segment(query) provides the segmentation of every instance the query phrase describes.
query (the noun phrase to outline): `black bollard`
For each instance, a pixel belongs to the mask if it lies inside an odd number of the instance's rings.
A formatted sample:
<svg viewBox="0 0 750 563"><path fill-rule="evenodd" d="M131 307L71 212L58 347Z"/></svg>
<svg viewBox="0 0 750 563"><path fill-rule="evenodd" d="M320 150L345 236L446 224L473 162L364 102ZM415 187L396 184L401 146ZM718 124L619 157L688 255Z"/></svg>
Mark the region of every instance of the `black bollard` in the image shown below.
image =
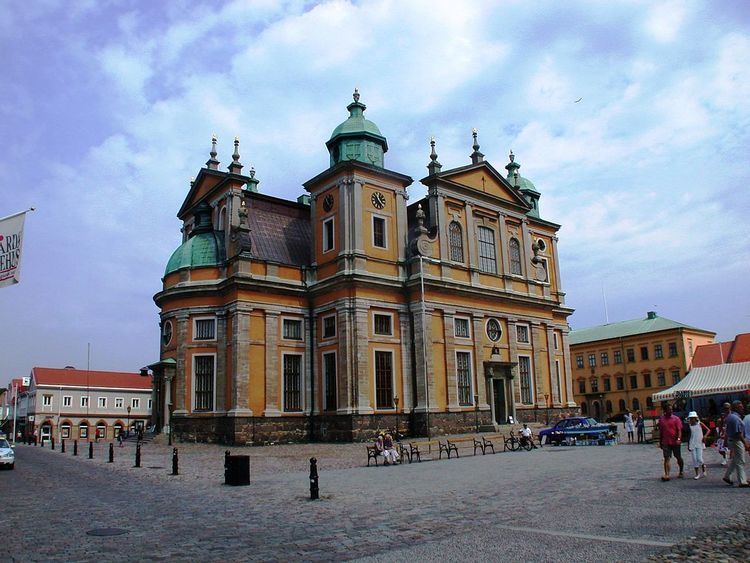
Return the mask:
<svg viewBox="0 0 750 563"><path fill-rule="evenodd" d="M55 450L55 440L53 436L51 439L51 449L54 450Z"/></svg>
<svg viewBox="0 0 750 563"><path fill-rule="evenodd" d="M61 452L64 453L65 453L65 439L62 439L61 442Z"/></svg>
<svg viewBox="0 0 750 563"><path fill-rule="evenodd" d="M173 448L172 463L172 475L175 476L179 474L178 471L178 452L177 448Z"/></svg>
<svg viewBox="0 0 750 563"><path fill-rule="evenodd" d="M109 456L108 463L113 463L114 459L114 447L113 443L110 443L109 446Z"/></svg>
<svg viewBox="0 0 750 563"><path fill-rule="evenodd" d="M135 458L135 463L134 467L139 468L141 467L141 446L139 442L136 447Z"/></svg>
<svg viewBox="0 0 750 563"><path fill-rule="evenodd" d="M225 460L224 464L225 470L225 482L229 482L229 462L230 454L231 456L230 450L226 450L225 453Z"/></svg>
<svg viewBox="0 0 750 563"><path fill-rule="evenodd" d="M88 455L89 459L93 459L93 442L90 441L89 444L89 453Z"/></svg>
<svg viewBox="0 0 750 563"><path fill-rule="evenodd" d="M319 499L319 483L317 466L317 462L316 458L310 458L310 499L315 500Z"/></svg>
<svg viewBox="0 0 750 563"><path fill-rule="evenodd" d="M43 439L42 437L40 446L43 448L44 446L44 437Z"/></svg>
<svg viewBox="0 0 750 563"><path fill-rule="evenodd" d="M74 439L74 443L73 456L77 456L78 454L78 441Z"/></svg>

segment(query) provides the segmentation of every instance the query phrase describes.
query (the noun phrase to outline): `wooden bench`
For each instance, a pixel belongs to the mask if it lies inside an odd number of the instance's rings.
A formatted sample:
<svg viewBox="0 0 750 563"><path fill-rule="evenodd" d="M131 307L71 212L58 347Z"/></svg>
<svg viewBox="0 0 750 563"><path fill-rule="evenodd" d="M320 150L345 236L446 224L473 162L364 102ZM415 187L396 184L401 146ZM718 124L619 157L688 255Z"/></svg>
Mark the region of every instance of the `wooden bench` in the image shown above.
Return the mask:
<svg viewBox="0 0 750 563"><path fill-rule="evenodd" d="M403 463L403 459L408 459L410 464L412 463L413 451L409 449L401 442L394 444L399 456L399 463ZM366 445L367 455L367 466L370 467L370 460L375 460L376 467L378 464L378 456L382 457L382 453L378 451L374 445ZM416 450L416 454L420 462L418 447Z"/></svg>

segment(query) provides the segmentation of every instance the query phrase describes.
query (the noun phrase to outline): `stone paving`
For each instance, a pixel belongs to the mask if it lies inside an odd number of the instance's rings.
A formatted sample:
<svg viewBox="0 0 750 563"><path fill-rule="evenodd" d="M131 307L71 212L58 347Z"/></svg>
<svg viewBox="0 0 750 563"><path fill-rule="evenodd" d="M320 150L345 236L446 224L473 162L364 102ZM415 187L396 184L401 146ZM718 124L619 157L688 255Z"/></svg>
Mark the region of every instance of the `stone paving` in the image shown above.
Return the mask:
<svg viewBox="0 0 750 563"><path fill-rule="evenodd" d="M15 471L0 472L0 496L8 549L0 553L0 560L24 561L227 560L341 560L367 558L376 561L468 559L555 561L592 561L637 559L668 554L692 536L705 532L725 515L747 509L749 491L729 488L720 481L719 467L711 467L709 479L659 481L661 460L658 448L642 445L603 447L548 447L530 452L512 452L391 467L367 467L363 444L306 444L230 449L251 456L251 485L245 488L223 486L223 446L179 443L180 476L169 476L171 447L151 443L143 447L141 469L133 468L134 444L115 449L115 464L106 463L107 444L98 444L92 461L83 447L74 459L70 443L66 453L19 444ZM321 501L309 501L308 458L319 459ZM119 528L126 533L112 537L92 537L85 532L97 528Z"/></svg>

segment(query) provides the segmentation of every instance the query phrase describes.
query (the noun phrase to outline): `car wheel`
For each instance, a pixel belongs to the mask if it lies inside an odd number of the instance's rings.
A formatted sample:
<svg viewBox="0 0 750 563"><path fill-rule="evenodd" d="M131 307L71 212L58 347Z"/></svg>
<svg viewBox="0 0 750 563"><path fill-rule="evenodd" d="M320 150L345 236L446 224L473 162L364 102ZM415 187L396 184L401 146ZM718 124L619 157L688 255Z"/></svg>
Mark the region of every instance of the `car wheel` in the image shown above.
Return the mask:
<svg viewBox="0 0 750 563"><path fill-rule="evenodd" d="M10 470L13 470L14 468L14 463L9 466Z"/></svg>

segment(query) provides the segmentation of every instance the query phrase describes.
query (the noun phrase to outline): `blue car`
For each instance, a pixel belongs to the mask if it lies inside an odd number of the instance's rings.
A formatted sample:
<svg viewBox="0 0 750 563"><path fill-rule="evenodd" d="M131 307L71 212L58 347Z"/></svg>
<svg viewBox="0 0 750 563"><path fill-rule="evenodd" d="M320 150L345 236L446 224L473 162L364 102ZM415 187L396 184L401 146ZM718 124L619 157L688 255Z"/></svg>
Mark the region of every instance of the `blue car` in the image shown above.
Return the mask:
<svg viewBox="0 0 750 563"><path fill-rule="evenodd" d="M617 425L613 424L600 423L593 418L585 417L570 417L558 421L553 427L539 431L539 438L542 443L558 445L562 443L580 439L591 440L609 439L617 435Z"/></svg>

